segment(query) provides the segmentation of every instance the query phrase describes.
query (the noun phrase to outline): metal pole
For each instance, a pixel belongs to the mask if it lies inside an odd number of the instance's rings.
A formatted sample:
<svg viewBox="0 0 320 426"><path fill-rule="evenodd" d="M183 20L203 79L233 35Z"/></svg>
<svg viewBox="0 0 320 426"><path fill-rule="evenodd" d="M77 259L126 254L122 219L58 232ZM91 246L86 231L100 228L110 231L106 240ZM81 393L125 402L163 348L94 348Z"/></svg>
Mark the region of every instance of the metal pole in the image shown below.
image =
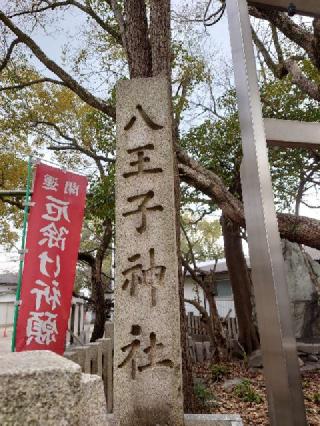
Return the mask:
<svg viewBox="0 0 320 426"><path fill-rule="evenodd" d="M247 0L226 0L237 96L244 158L241 172L242 188L255 297L268 400L270 423L274 426L307 426L295 338L292 323L286 276L274 203L264 127L260 101Z"/></svg>
<svg viewBox="0 0 320 426"><path fill-rule="evenodd" d="M28 215L29 207L29 200L31 187L32 169L32 157L30 156L28 161L27 178L25 200L24 214L23 223L23 228L21 246L21 256L19 266L18 280L17 287L16 296L16 300L14 312L14 319L11 349L13 353L15 351L16 339L16 330L18 317L20 298L21 290L22 276L24 260L26 233Z"/></svg>

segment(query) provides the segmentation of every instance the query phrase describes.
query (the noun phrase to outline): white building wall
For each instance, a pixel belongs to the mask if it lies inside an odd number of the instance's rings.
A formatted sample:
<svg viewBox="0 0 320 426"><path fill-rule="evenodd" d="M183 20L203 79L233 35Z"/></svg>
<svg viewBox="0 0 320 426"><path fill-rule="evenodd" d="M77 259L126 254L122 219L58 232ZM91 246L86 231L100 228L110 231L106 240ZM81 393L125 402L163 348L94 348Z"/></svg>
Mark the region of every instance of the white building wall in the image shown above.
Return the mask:
<svg viewBox="0 0 320 426"><path fill-rule="evenodd" d="M231 311L228 317L235 318L236 316L235 312L234 301L232 300L228 300L216 299L217 311L218 309L219 316L223 318L227 316L230 310Z"/></svg>
<svg viewBox="0 0 320 426"><path fill-rule="evenodd" d="M13 325L14 309L14 300L12 301L8 301L0 300L0 327L5 327Z"/></svg>
<svg viewBox="0 0 320 426"><path fill-rule="evenodd" d="M194 282L190 277L186 277L185 282L184 291L184 295L185 299L197 300L199 294L199 299L202 306L206 308L209 313L208 304L205 299L203 290L198 285L198 296L196 290L197 286ZM223 298L215 297L219 317L226 317L229 311L231 310L229 317L236 318L235 311L234 302L232 297L227 297ZM195 315L199 315L199 311L192 305L188 303L185 303L186 313L192 312Z"/></svg>
<svg viewBox="0 0 320 426"><path fill-rule="evenodd" d="M194 300L198 300L197 292L196 289L197 287L195 283L188 277L187 277L185 281L184 292L184 297L185 299ZM191 312L195 315L199 315L199 312L196 307L195 307L189 303L185 303L186 314L187 313ZM205 302L204 299L205 299L203 290L198 285L198 292L201 305L204 306Z"/></svg>

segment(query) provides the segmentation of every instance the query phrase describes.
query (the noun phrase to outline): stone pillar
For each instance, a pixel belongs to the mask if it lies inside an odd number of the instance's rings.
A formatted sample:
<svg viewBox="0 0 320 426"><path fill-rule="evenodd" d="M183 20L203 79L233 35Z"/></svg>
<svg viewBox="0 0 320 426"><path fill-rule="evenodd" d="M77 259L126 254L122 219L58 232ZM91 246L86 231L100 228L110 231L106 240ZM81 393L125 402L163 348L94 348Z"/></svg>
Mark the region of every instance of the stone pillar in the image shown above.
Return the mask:
<svg viewBox="0 0 320 426"><path fill-rule="evenodd" d="M110 338L112 341L113 343L114 339L114 323L112 322L107 321L105 324L105 336L106 338Z"/></svg>
<svg viewBox="0 0 320 426"><path fill-rule="evenodd" d="M81 338L83 337L84 327L84 303L81 303L79 307L80 307L80 334Z"/></svg>
<svg viewBox="0 0 320 426"><path fill-rule="evenodd" d="M75 305L74 320L74 325L73 332L76 337L79 337L78 329L79 327L79 305L76 301ZM77 340L75 339L76 341L73 343L78 344Z"/></svg>
<svg viewBox="0 0 320 426"><path fill-rule="evenodd" d="M117 152L116 175L116 263L115 318L114 403L115 417L121 426L137 425L183 425L183 408L180 333L180 317L178 287L178 266L176 238L172 125L169 89L166 79L160 77L119 82L117 93Z"/></svg>
<svg viewBox="0 0 320 426"><path fill-rule="evenodd" d="M102 375L103 379L107 405L107 409L110 414L113 410L113 341L109 338L98 339L98 341L101 345L103 356L102 371Z"/></svg>

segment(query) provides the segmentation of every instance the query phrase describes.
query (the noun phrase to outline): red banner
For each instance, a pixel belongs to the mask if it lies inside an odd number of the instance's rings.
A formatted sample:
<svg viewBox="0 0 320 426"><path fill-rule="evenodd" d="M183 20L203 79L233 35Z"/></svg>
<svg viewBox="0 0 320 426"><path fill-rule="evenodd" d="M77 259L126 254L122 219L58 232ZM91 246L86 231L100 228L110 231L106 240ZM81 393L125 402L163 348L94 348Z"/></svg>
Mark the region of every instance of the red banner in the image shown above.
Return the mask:
<svg viewBox="0 0 320 426"><path fill-rule="evenodd" d="M19 313L17 325L16 344L16 351L33 350L50 350L63 355L70 310L81 231L85 204L87 180L85 177L42 164L37 164L36 172L29 218L24 267L23 271Z"/></svg>

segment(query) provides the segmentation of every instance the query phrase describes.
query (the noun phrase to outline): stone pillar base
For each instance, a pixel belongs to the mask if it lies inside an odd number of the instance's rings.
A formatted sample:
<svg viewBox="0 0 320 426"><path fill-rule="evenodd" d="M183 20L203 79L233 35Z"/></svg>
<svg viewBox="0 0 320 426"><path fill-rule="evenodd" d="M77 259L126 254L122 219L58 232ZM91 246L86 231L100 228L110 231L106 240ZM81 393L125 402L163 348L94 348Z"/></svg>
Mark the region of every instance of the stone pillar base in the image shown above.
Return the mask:
<svg viewBox="0 0 320 426"><path fill-rule="evenodd" d="M185 426L243 426L243 424L240 415L236 414L184 414L184 422ZM106 426L118 426L117 422L114 418L113 414L107 414L107 421Z"/></svg>

